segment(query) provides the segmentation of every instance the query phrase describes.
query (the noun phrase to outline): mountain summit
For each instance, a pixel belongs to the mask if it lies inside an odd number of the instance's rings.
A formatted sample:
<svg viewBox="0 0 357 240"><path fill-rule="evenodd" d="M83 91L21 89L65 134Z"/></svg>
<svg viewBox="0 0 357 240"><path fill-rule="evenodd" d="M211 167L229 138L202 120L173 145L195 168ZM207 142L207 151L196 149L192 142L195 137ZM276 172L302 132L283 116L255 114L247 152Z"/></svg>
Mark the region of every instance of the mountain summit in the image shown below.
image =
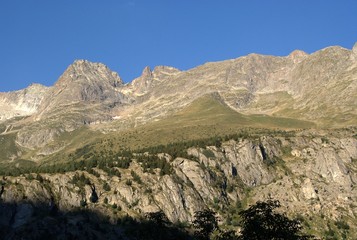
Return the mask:
<svg viewBox="0 0 357 240"><path fill-rule="evenodd" d="M58 80L54 86L54 94L58 95L65 94L64 98L60 100L64 100L65 102L72 101L89 101L104 100L108 98L114 98L113 93L117 87L123 86L123 82L116 72L111 71L108 67L103 64L99 63L94 63L84 60L77 60L71 65L70 65Z"/></svg>
<svg viewBox="0 0 357 240"><path fill-rule="evenodd" d="M186 71L180 71L172 67L160 66L151 70L148 66L143 70L142 75L125 85L119 76L102 63L94 63L84 60L77 60L67 68L54 85L48 88L36 85L20 91L0 94L0 102L3 106L0 111L1 122L14 121L14 117L28 117L24 119L19 119L14 122L18 128L16 141L21 146L33 149L45 146L63 133L72 131L84 125L93 124L103 131L109 131L128 128L148 123L169 117L207 94L216 94L224 104L233 110L245 115L262 114L273 117L282 117L311 122L320 127L340 127L357 125L357 67L356 48L349 50L334 45L311 54L297 50L285 57L278 57L253 54L235 59L208 63Z"/></svg>

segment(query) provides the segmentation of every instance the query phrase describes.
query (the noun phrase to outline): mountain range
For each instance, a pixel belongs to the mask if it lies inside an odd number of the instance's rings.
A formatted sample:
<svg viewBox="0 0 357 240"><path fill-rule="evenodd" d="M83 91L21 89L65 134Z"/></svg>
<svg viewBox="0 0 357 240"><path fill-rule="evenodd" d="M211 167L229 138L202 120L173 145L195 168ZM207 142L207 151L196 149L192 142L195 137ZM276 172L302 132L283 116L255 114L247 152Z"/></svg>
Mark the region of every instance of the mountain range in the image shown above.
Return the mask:
<svg viewBox="0 0 357 240"><path fill-rule="evenodd" d="M310 54L297 50L283 57L252 54L235 59L209 63L184 71L169 66L146 67L139 78L125 84L120 76L101 63L94 63L84 60L77 60L66 69L53 86L47 87L36 83L23 90L0 93L0 175L10 175L2 198L8 202L29 199L33 201L55 202L61 210L80 206L80 200L89 199L94 192L89 186L75 183L73 179L82 172L97 188L100 206L88 204L88 208L99 208L102 213L115 216L105 207L107 203L120 205L123 212L132 216L142 213L162 210L171 221L191 221L195 211L207 206L218 209L223 218L231 223L234 214L226 211L237 202L242 207L253 201L274 197L286 204L286 209L294 216L301 212L310 217L303 218L312 233L323 236L334 230L340 235L357 236L356 231L345 232L338 227L341 222L352 225L356 218L357 147L357 43L351 50L336 46L326 48ZM28 209L22 210L33 218L33 207L26 205ZM110 182L112 191L101 187L104 182ZM114 177L109 168L116 169L121 175ZM35 173L46 181L32 180ZM20 221L19 225L28 224Z"/></svg>
<svg viewBox="0 0 357 240"><path fill-rule="evenodd" d="M52 87L46 87L35 83L25 89L12 92L0 93L0 117L3 134L15 133L16 144L26 149L37 149L42 148L54 141L64 132L70 132L83 126L97 124L96 128L105 131L125 129L163 119L188 106L196 100L208 95L212 96L224 105L237 112L247 116L261 115L299 120L304 121L308 127L314 126L324 128L353 126L357 124L357 47L350 50L335 46L323 49L309 55L301 51L295 51L285 57L278 57L253 54L235 59L218 62L208 63L186 71L181 71L172 67L159 66L151 70L147 66L143 71L142 75L125 85L119 75L100 63L94 63L84 60L77 60L67 68Z"/></svg>

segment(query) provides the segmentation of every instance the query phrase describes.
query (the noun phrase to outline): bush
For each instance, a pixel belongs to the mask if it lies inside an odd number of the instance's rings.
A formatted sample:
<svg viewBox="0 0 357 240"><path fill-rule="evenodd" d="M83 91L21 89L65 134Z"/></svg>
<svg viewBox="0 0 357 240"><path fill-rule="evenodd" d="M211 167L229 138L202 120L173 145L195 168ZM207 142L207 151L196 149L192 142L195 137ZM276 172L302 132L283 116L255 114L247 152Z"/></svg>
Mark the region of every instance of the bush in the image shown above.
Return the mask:
<svg viewBox="0 0 357 240"><path fill-rule="evenodd" d="M26 180L29 180L30 181L35 179L32 174L27 174L26 176Z"/></svg>
<svg viewBox="0 0 357 240"><path fill-rule="evenodd" d="M211 159L215 158L215 156L213 152L209 149L205 149L201 152L208 158L212 158Z"/></svg>
<svg viewBox="0 0 357 240"><path fill-rule="evenodd" d="M127 179L125 183L126 185L131 186L132 185L132 181L129 179Z"/></svg>
<svg viewBox="0 0 357 240"><path fill-rule="evenodd" d="M87 206L87 201L85 199L81 199L83 200L80 200L80 206L83 207Z"/></svg>
<svg viewBox="0 0 357 240"><path fill-rule="evenodd" d="M339 220L335 222L335 224L339 230L340 229L349 230L350 228L350 226L346 222L342 220Z"/></svg>
<svg viewBox="0 0 357 240"><path fill-rule="evenodd" d="M77 172L73 177L71 181L69 182L76 185L78 185L76 186L82 187L86 185L90 185L91 184L89 179L85 177L83 173L80 176Z"/></svg>
<svg viewBox="0 0 357 240"><path fill-rule="evenodd" d="M227 186L226 190L228 193L232 193L234 189L233 185L228 183Z"/></svg>
<svg viewBox="0 0 357 240"><path fill-rule="evenodd" d="M36 175L36 180L37 180L41 183L43 183L44 180L43 177L39 174Z"/></svg>
<svg viewBox="0 0 357 240"><path fill-rule="evenodd" d="M103 190L108 191L112 190L111 189L110 185L106 182L103 184Z"/></svg>
<svg viewBox="0 0 357 240"><path fill-rule="evenodd" d="M138 184L142 184L142 181L140 177L137 173L132 170L131 171L131 177L132 175L134 182L135 180Z"/></svg>
<svg viewBox="0 0 357 240"><path fill-rule="evenodd" d="M266 202L258 202L254 205L250 207L246 210L244 210L239 213L242 217L241 224L242 228L241 233L241 240L260 239L293 239L300 240L311 239L314 237L307 235L305 235L300 232L302 228L300 221L296 220L295 219L291 220L284 215L279 213L275 213L274 209L281 207L279 201L269 200Z"/></svg>

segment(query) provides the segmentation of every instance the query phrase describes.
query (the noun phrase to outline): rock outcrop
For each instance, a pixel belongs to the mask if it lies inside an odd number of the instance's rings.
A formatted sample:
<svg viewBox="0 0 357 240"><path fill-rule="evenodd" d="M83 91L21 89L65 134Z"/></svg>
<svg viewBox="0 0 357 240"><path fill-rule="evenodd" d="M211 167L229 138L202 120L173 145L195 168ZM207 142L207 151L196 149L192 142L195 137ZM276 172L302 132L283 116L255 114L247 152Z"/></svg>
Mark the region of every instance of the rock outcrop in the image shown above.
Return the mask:
<svg viewBox="0 0 357 240"><path fill-rule="evenodd" d="M22 90L11 92L4 93L0 93L0 122L9 119L17 117L29 116L37 112L44 99L49 91L50 88L44 86L39 84L32 84L27 88Z"/></svg>
<svg viewBox="0 0 357 240"><path fill-rule="evenodd" d="M40 174L40 177L32 174L18 177L8 177L3 181L4 189L1 199L5 203L22 202L26 204L17 209L13 228L25 224L33 214L32 206L40 203L49 206L54 203L60 210L65 211L81 206L81 201L86 201L88 209L102 211L99 206L114 205L120 207L122 214L128 214L135 217L148 212L163 211L170 221L191 222L195 212L206 207L214 207L224 219L229 216L227 206L234 206L239 202L263 200L271 198L280 200L288 213L294 216L299 214L316 217L323 222L344 219L355 219L356 208L354 204L357 194L354 186L357 180L356 164L357 154L357 139L348 135L340 136L323 134L312 136L306 132L287 136L279 134L248 139L230 140L222 143L220 147L208 146L204 148L192 147L187 149L188 158L178 157L173 159L167 153L163 155L173 169L172 173L161 175L159 169L147 172L134 156L128 169L117 168L121 176L111 176L97 167L93 169L96 174L81 171L58 174ZM0 223L6 224L11 213L6 211L1 216ZM94 185L99 203L90 203L93 190ZM320 226L310 222L317 231L325 231ZM87 183L78 180L83 173L82 179L88 179ZM104 188L105 183L109 185L110 189ZM355 222L347 221L354 226Z"/></svg>

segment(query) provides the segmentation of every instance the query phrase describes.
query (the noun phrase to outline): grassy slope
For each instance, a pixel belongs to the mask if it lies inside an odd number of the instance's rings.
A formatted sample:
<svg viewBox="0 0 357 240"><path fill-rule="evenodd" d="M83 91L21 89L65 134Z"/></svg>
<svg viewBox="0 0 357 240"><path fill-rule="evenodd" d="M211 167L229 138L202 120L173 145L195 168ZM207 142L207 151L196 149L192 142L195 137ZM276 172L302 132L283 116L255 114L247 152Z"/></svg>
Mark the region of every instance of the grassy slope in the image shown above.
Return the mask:
<svg viewBox="0 0 357 240"><path fill-rule="evenodd" d="M243 115L233 110L217 99L214 96L208 95L194 101L191 105L174 115L157 123L154 123L153 125L169 127L186 126L207 125L216 125L227 126L235 128L248 127L271 128L291 129L292 128L309 128L315 125L311 122L287 118L273 117L265 115L255 114L257 115Z"/></svg>
<svg viewBox="0 0 357 240"><path fill-rule="evenodd" d="M251 128L270 129L297 129L314 127L313 123L294 119L274 117L263 115L243 115L233 110L212 95L208 95L194 101L194 102L182 110L173 115L161 120L131 129L104 135L96 131L94 132L85 127L83 127L73 132L63 134L54 142L47 147L56 149L56 145L67 145L61 151L57 153L44 158L40 161L43 163L63 162L68 160L68 153L73 152L78 148L95 142L94 149L100 151L104 148L114 151L127 148L136 149L175 142L214 137L227 135ZM0 150L6 150L10 147L13 153L17 146L13 144L6 147L4 145ZM31 159L31 151L23 155L23 159Z"/></svg>
<svg viewBox="0 0 357 240"><path fill-rule="evenodd" d="M184 141L194 139L207 138L215 136L221 136L239 132L243 129L252 128L279 129L297 129L314 127L314 123L310 122L287 118L272 117L265 115L243 115L233 110L212 95L208 95L196 100L187 107L175 114L164 119L141 126L134 129L123 131L106 137L110 142L114 143L114 148L129 148L134 149L180 141Z"/></svg>

